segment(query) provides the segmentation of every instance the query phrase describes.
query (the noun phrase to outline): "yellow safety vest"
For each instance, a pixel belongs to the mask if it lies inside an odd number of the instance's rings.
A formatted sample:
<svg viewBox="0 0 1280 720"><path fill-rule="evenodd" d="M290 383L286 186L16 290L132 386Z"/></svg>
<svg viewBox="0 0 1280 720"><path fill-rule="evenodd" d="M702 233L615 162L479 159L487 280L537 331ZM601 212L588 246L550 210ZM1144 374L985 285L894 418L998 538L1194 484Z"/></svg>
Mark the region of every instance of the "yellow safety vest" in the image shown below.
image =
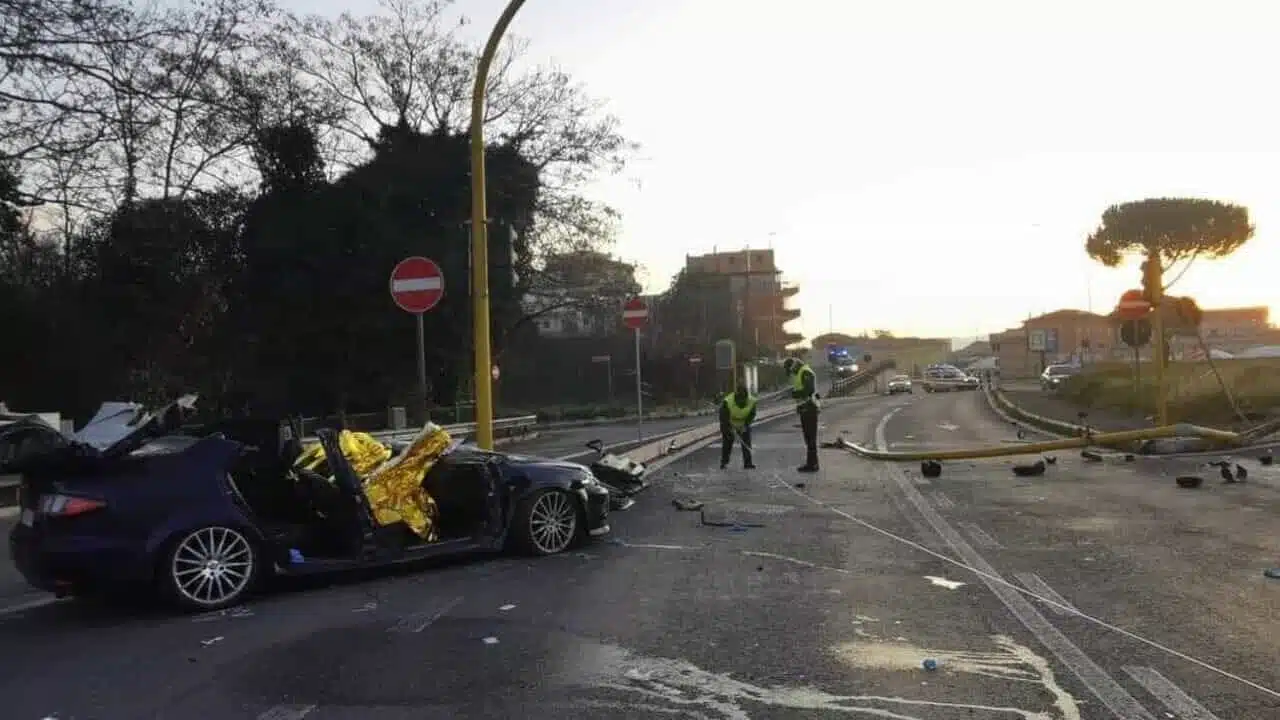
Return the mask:
<svg viewBox="0 0 1280 720"><path fill-rule="evenodd" d="M814 376L816 391L816 377L811 367L807 364L801 364L793 377L793 391L804 391L804 376L806 372ZM796 399L797 407L800 408L810 404L815 408L819 407L819 403L816 392L806 397Z"/></svg>
<svg viewBox="0 0 1280 720"><path fill-rule="evenodd" d="M757 402L757 397L748 394L745 404L741 406L737 405L736 399L734 393L730 393L724 397L724 404L728 409L729 418L731 425L737 428L741 428L745 427L747 419L756 406Z"/></svg>

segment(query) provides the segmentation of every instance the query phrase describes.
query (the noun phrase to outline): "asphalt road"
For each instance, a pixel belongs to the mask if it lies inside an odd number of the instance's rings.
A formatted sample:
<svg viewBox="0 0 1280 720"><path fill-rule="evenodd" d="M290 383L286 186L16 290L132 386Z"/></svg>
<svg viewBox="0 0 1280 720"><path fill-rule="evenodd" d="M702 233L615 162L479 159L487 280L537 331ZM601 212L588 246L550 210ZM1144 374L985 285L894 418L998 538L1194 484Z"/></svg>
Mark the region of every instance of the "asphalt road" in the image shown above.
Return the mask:
<svg viewBox="0 0 1280 720"><path fill-rule="evenodd" d="M567 555L537 560L501 557L276 590L237 612L191 618L65 602L23 610L0 610L0 688L6 699L4 717L112 720L136 718L306 720L430 718L791 718L870 717L913 720L1125 718L1263 720L1280 715L1280 699L1247 683L1278 689L1280 582L1262 578L1263 567L1280 564L1279 493L1264 484L1178 490L1142 463L1079 465L1064 453L1044 478L1014 479L1005 460L947 463L939 480L924 480L911 466L870 463L838 450L822 450L823 472L803 477L792 469L802 460L796 423L789 417L756 431L756 471L718 470L718 447L697 451L661 470L634 508L612 517L613 535ZM895 444L899 449L1007 442L1013 433L982 410L980 394L951 393L833 403L823 414L823 436ZM701 500L704 513L678 511L674 498ZM1015 588L1027 588L1086 614L1054 607Z"/></svg>

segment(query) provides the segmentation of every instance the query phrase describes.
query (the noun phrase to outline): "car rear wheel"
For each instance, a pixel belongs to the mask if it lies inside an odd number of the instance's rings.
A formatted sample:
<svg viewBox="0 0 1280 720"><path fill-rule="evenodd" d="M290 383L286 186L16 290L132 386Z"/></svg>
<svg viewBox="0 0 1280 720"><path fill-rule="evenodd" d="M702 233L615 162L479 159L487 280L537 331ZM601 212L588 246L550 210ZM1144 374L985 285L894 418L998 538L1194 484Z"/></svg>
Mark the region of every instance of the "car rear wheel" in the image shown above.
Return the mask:
<svg viewBox="0 0 1280 720"><path fill-rule="evenodd" d="M518 549L533 555L553 555L567 550L578 540L582 532L581 514L578 501L571 493L561 490L554 489L540 491L522 502L518 508L513 523L512 530Z"/></svg>
<svg viewBox="0 0 1280 720"><path fill-rule="evenodd" d="M184 609L204 611L220 609L237 604L251 591L257 578L259 566L258 550L254 542L241 530L225 526L207 526L192 530L181 536L173 543L163 566L162 581L167 595Z"/></svg>

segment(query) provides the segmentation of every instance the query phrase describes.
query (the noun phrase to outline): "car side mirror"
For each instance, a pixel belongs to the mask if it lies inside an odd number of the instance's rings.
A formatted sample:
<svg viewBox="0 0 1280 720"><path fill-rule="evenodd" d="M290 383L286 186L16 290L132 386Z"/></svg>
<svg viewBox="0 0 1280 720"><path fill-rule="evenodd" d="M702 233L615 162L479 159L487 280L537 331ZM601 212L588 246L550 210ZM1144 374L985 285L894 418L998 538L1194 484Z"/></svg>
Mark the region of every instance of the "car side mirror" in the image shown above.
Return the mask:
<svg viewBox="0 0 1280 720"><path fill-rule="evenodd" d="M593 439L586 443L586 447L598 453L603 452L603 442L599 439Z"/></svg>

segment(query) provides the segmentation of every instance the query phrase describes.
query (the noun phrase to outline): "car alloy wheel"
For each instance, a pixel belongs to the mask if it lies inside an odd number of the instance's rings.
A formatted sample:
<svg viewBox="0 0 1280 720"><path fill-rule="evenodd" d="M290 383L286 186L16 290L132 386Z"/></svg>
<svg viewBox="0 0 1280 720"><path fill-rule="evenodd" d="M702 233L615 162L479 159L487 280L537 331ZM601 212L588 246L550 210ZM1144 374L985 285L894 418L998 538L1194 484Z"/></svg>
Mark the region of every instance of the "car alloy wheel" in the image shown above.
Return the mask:
<svg viewBox="0 0 1280 720"><path fill-rule="evenodd" d="M571 496L562 491L551 491L543 493L533 500L528 517L528 536L533 550L539 554L547 555L562 552L572 544L578 533L578 508Z"/></svg>
<svg viewBox="0 0 1280 720"><path fill-rule="evenodd" d="M175 544L168 565L168 580L177 600L185 606L198 609L215 609L235 604L251 587L256 574L257 558L254 544L240 531L226 526L208 526L191 531Z"/></svg>

